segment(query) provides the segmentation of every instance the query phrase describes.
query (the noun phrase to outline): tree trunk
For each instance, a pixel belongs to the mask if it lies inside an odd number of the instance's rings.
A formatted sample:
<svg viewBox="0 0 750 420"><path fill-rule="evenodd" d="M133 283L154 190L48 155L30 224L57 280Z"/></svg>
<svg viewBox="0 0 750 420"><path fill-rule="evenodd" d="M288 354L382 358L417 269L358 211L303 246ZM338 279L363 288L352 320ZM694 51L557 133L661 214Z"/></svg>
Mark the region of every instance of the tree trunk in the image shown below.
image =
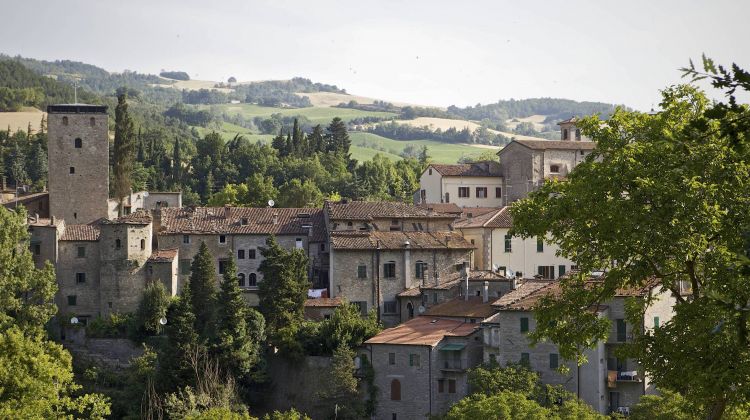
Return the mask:
<svg viewBox="0 0 750 420"><path fill-rule="evenodd" d="M717 420L721 419L725 411L727 403L726 399L722 397L722 399L714 403L711 408L707 416L707 420Z"/></svg>

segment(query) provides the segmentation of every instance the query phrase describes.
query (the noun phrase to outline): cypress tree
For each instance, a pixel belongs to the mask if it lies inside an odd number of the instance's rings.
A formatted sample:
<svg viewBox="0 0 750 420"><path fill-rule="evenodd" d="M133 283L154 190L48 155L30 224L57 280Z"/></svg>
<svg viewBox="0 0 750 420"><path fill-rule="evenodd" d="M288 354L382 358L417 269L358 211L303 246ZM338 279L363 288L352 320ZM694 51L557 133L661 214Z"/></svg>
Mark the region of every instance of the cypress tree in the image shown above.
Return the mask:
<svg viewBox="0 0 750 420"><path fill-rule="evenodd" d="M218 308L214 349L223 368L234 376L244 376L250 373L257 362L259 355L259 342L254 341L249 333L247 320L248 312L252 310L246 306L239 285L234 259L230 259L226 266L218 297L220 304Z"/></svg>
<svg viewBox="0 0 750 420"><path fill-rule="evenodd" d="M313 129L312 133L308 137L309 147L312 153L325 152L325 144L323 132L322 128L318 123Z"/></svg>
<svg viewBox="0 0 750 420"><path fill-rule="evenodd" d="M129 194L132 185L131 176L133 164L135 148L134 137L134 127L133 122L128 112L127 95L124 93L118 96L118 104L115 111L115 132L113 162L113 190L114 196L119 202L118 211L118 215L122 216L123 212L123 200L125 196Z"/></svg>
<svg viewBox="0 0 750 420"><path fill-rule="evenodd" d="M331 122L327 129L328 133L328 145L327 150L344 154L344 155L348 155L351 144L346 125L342 119L336 116Z"/></svg>
<svg viewBox="0 0 750 420"><path fill-rule="evenodd" d="M210 336L210 329L214 316L216 298L215 281L215 266L213 262L213 258L205 242L202 242L199 251L194 258L191 267L191 273L190 282L191 288L190 299L192 310L195 315L195 330L200 336L203 341Z"/></svg>
<svg viewBox="0 0 750 420"><path fill-rule="evenodd" d="M180 141L178 136L175 140L173 153L172 170L172 181L174 185L179 185L181 182L181 160Z"/></svg>
<svg viewBox="0 0 750 420"><path fill-rule="evenodd" d="M280 157L286 156L286 151L287 149L285 140L283 134L283 127L277 136L273 138L272 143L272 147L277 150Z"/></svg>
<svg viewBox="0 0 750 420"><path fill-rule="evenodd" d="M159 378L162 389L174 390L192 383L194 376L188 359L189 353L197 351L198 339L194 326L196 318L191 305L192 295L190 282L187 282L184 286L180 297L174 300L167 313L168 322L166 327L167 339L165 347L159 358Z"/></svg>

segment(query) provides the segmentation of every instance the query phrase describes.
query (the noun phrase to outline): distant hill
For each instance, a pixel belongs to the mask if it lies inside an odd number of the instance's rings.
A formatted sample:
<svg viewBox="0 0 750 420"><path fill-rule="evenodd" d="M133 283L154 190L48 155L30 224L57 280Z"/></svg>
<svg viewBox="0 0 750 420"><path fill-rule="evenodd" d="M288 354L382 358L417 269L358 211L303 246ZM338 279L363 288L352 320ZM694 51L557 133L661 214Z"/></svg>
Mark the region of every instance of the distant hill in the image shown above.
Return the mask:
<svg viewBox="0 0 750 420"><path fill-rule="evenodd" d="M33 107L42 108L51 103L70 103L74 101L74 88L68 84L38 74L17 61L5 59L0 59L0 95L0 111L4 112L11 111L17 111L24 107ZM79 101L88 101L92 103L98 103L96 96L80 90L79 95Z"/></svg>
<svg viewBox="0 0 750 420"><path fill-rule="evenodd" d="M552 98L531 98L518 100L513 99L507 100L501 100L496 103L484 105L479 104L463 108L452 106L447 108L447 113L466 119L480 121L486 119L495 122L502 122L517 118L525 118L537 115L543 115L547 117L545 123L564 120L574 116L582 116L595 114L610 115L617 105L599 102L580 102L568 99Z"/></svg>

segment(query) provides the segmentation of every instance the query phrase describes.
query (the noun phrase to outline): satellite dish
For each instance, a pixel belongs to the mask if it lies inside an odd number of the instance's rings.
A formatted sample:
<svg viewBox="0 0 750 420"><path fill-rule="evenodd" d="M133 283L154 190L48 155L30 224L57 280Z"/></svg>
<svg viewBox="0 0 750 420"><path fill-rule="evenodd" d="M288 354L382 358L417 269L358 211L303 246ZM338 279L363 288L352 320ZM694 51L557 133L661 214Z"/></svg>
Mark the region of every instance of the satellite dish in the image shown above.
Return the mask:
<svg viewBox="0 0 750 420"><path fill-rule="evenodd" d="M70 323L74 325L79 323L79 322L78 318L74 316L70 319Z"/></svg>
<svg viewBox="0 0 750 420"><path fill-rule="evenodd" d="M144 192L143 196L146 197L150 196L149 195L149 192L148 191L144 191Z"/></svg>
<svg viewBox="0 0 750 420"><path fill-rule="evenodd" d="M275 203L274 200L270 199L272 200L268 200L268 205L269 207L273 207Z"/></svg>
<svg viewBox="0 0 750 420"><path fill-rule="evenodd" d="M166 317L162 317L159 319L159 323L162 325L166 325L167 323L167 319Z"/></svg>
<svg viewBox="0 0 750 420"><path fill-rule="evenodd" d="M418 308L418 312L421 314L423 314L425 312L426 308L422 305L421 304Z"/></svg>

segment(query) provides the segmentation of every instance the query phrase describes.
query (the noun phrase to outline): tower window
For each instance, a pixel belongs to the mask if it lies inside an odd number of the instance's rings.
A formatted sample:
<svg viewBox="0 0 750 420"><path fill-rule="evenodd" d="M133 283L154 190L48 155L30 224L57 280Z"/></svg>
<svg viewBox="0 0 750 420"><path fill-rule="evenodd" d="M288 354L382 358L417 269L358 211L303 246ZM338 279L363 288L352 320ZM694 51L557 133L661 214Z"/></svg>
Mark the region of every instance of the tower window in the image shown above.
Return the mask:
<svg viewBox="0 0 750 420"><path fill-rule="evenodd" d="M82 148L82 139L80 138L76 138L74 141L74 147L77 148Z"/></svg>
<svg viewBox="0 0 750 420"><path fill-rule="evenodd" d="M239 273L238 276L238 282L240 287L245 287L245 274L243 273Z"/></svg>
<svg viewBox="0 0 750 420"><path fill-rule="evenodd" d="M254 272L249 275L248 286L252 287L256 287L257 285L257 276Z"/></svg>
<svg viewBox="0 0 750 420"><path fill-rule="evenodd" d="M115 248L117 249L121 249L121 241L120 239L116 239L115 244Z"/></svg>
<svg viewBox="0 0 750 420"><path fill-rule="evenodd" d="M580 129L576 129L575 132L575 139L579 141L581 140L581 133Z"/></svg>
<svg viewBox="0 0 750 420"><path fill-rule="evenodd" d="M92 127L96 125L96 122L94 117L91 117L90 120L90 124Z"/></svg>
<svg viewBox="0 0 750 420"><path fill-rule="evenodd" d="M141 250L145 250L146 248L146 244L145 239L141 239L140 242L140 244Z"/></svg>
<svg viewBox="0 0 750 420"><path fill-rule="evenodd" d="M569 138L569 134L568 129L563 129L562 134L562 140L568 140Z"/></svg>
<svg viewBox="0 0 750 420"><path fill-rule="evenodd" d="M75 174L75 167L69 167L69 173L71 174Z"/></svg>
<svg viewBox="0 0 750 420"><path fill-rule="evenodd" d="M65 126L69 125L68 124L68 117L64 116L62 119L62 124Z"/></svg>
<svg viewBox="0 0 750 420"><path fill-rule="evenodd" d="M77 296L75 295L69 295L67 296L68 306L76 306L77 304Z"/></svg>
<svg viewBox="0 0 750 420"><path fill-rule="evenodd" d="M85 284L86 282L86 273L76 273L76 284Z"/></svg>

